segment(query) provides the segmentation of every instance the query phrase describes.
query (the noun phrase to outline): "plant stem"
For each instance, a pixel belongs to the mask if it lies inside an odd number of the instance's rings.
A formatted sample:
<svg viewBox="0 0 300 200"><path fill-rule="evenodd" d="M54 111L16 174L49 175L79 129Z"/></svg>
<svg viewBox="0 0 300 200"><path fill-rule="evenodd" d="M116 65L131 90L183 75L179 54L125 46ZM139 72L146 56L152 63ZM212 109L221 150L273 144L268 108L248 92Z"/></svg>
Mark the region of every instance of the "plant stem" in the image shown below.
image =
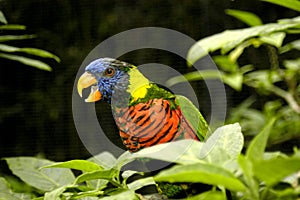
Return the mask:
<svg viewBox="0 0 300 200"><path fill-rule="evenodd" d="M271 85L273 86L267 89L269 90L278 96L279 96L284 99L286 100L286 101L289 105L296 113L300 114L300 106L297 102L292 94L284 90L283 90L280 88L273 85Z"/></svg>

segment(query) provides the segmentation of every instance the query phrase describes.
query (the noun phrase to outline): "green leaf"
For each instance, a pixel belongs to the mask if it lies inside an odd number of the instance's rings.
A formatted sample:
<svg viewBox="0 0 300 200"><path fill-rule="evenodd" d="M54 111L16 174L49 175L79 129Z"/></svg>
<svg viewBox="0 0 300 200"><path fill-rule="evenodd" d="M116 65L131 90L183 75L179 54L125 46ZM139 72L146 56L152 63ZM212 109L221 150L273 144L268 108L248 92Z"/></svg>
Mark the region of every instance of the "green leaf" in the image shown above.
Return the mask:
<svg viewBox="0 0 300 200"><path fill-rule="evenodd" d="M93 162L88 161L84 160L73 160L69 161L56 163L46 166L42 167L45 168L68 168L85 171L87 172L99 170L103 170L103 168L95 163Z"/></svg>
<svg viewBox="0 0 300 200"><path fill-rule="evenodd" d="M266 183L267 185L271 186L276 184L283 180L287 176L297 172L300 171L300 158L294 157L285 158L281 157L271 159L267 160L260 160L256 162L254 162L254 166L253 168L255 176Z"/></svg>
<svg viewBox="0 0 300 200"><path fill-rule="evenodd" d="M238 155L240 154L243 147L244 141L243 134L242 134L240 125L238 123L234 123L236 124L226 125L221 127L216 130L207 140L202 147L199 155L200 159L203 159L211 163L215 164L219 162L223 163L227 161L231 158L232 159L237 159ZM226 155L230 157L228 159Z"/></svg>
<svg viewBox="0 0 300 200"><path fill-rule="evenodd" d="M52 71L52 68L47 64L41 61L25 57L21 56L14 55L2 53L0 53L0 57L11 60L17 61L23 64L27 65L43 70L48 71Z"/></svg>
<svg viewBox="0 0 300 200"><path fill-rule="evenodd" d="M139 189L145 186L151 185L155 185L156 184L153 178L154 177L147 177L145 178L139 179L132 182L128 184L127 185L128 189L132 190L134 191Z"/></svg>
<svg viewBox="0 0 300 200"><path fill-rule="evenodd" d="M259 134L252 140L247 149L246 154L246 158L252 161L258 160L262 160L263 158L264 152L267 145L268 138L272 129L274 123L276 119L274 118L272 118L265 126Z"/></svg>
<svg viewBox="0 0 300 200"><path fill-rule="evenodd" d="M108 152L103 152L101 153L96 155L88 159L88 161L94 162L95 163L99 165L105 169L109 169L115 166L116 164L117 159L114 156L114 155Z"/></svg>
<svg viewBox="0 0 300 200"><path fill-rule="evenodd" d="M209 192L204 192L198 195L192 196L193 197L188 197L187 200L225 200L227 199L225 195L221 192L217 191L207 191Z"/></svg>
<svg viewBox="0 0 300 200"><path fill-rule="evenodd" d="M242 90L243 80L243 74L238 72L234 73L228 74L227 73L223 73L222 76L222 81L229 86L237 91L241 91Z"/></svg>
<svg viewBox="0 0 300 200"><path fill-rule="evenodd" d="M9 52L9 53L16 52L21 52L36 56L37 56L45 58L50 58L54 59L58 62L60 62L60 59L55 55L47 51L39 49L33 48L20 48L3 44L0 44L0 51Z"/></svg>
<svg viewBox="0 0 300 200"><path fill-rule="evenodd" d="M281 6L300 12L300 2L297 0L283 0L285 1L281 0L261 0L263 1L275 4Z"/></svg>
<svg viewBox="0 0 300 200"><path fill-rule="evenodd" d="M192 164L201 162L201 160L199 160L198 155L203 144L202 142L198 142L194 140L180 140L174 142L161 144L157 145L147 148L141 150L133 154L132 154L131 158L133 159L142 158L149 158L166 161L167 162L173 162L185 165L188 164Z"/></svg>
<svg viewBox="0 0 300 200"><path fill-rule="evenodd" d="M273 33L268 35L264 35L260 37L260 40L267 44L269 44L275 46L275 47L280 48L282 45L284 39L286 35L286 33L282 32L275 32L277 33Z"/></svg>
<svg viewBox="0 0 300 200"><path fill-rule="evenodd" d="M100 170L89 172L84 173L80 175L76 178L75 183L79 183L90 180L103 179L108 180L113 182L114 177L118 174L118 171L114 169L109 169L111 170Z"/></svg>
<svg viewBox="0 0 300 200"><path fill-rule="evenodd" d="M232 61L233 60L228 57L230 56L221 55L217 55L219 56L214 56L213 59L216 64L224 71L229 72L236 72L238 68L239 67L237 63Z"/></svg>
<svg viewBox="0 0 300 200"><path fill-rule="evenodd" d="M44 196L44 200L59 200L61 199L60 196L67 188L68 186L66 185L61 187L60 187L53 190L49 192L46 192Z"/></svg>
<svg viewBox="0 0 300 200"><path fill-rule="evenodd" d="M224 54L235 48L244 41L254 37L257 37L270 34L276 32L282 32L299 25L298 19L294 21L290 21L290 23L281 24L279 23L272 23L248 28L232 30L227 30L223 32L204 38L194 44L189 50L187 57L188 65L190 66L198 60L209 53L220 49L222 54Z"/></svg>
<svg viewBox="0 0 300 200"><path fill-rule="evenodd" d="M42 167L48 165L53 164L53 162L45 159L41 159L33 157L13 157L11 158L5 158L11 171L23 181L28 184L34 187L43 191L50 191L56 188L73 183L75 178L71 170L67 169L39 169Z"/></svg>
<svg viewBox="0 0 300 200"><path fill-rule="evenodd" d="M252 199L259 199L259 187L257 182L254 178L253 165L251 161L241 154L240 154L238 158L238 163L240 167L243 172L243 176L250 192Z"/></svg>
<svg viewBox="0 0 300 200"><path fill-rule="evenodd" d="M300 40L296 40L294 41L289 43L279 49L279 52L282 53L280 54L285 53L293 49L300 50Z"/></svg>
<svg viewBox="0 0 300 200"><path fill-rule="evenodd" d="M8 183L4 178L0 177L0 199L3 200L31 200L31 196L32 197L30 194L20 193L16 193L11 190Z"/></svg>
<svg viewBox="0 0 300 200"><path fill-rule="evenodd" d="M11 24L8 24L4 25L0 25L0 30L25 30L26 28L27 27L23 25Z"/></svg>
<svg viewBox="0 0 300 200"><path fill-rule="evenodd" d="M1 36L0 37L0 43L10 41L18 40L31 39L36 37L33 35L3 35Z"/></svg>
<svg viewBox="0 0 300 200"><path fill-rule="evenodd" d="M8 23L2 11L0 11L0 22L6 24Z"/></svg>
<svg viewBox="0 0 300 200"><path fill-rule="evenodd" d="M198 164L187 165L175 166L167 170L162 171L154 177L155 181L171 182L190 182L194 183L196 182L214 185L219 186L224 186L224 187L234 191L242 191L246 189L245 185L241 181L235 177L233 173L221 167L212 164L206 163L196 163Z"/></svg>
<svg viewBox="0 0 300 200"><path fill-rule="evenodd" d="M227 9L225 10L226 14L227 14L236 18L241 21L250 26L256 26L261 25L263 24L261 20L258 16L253 13L239 10L229 9Z"/></svg>

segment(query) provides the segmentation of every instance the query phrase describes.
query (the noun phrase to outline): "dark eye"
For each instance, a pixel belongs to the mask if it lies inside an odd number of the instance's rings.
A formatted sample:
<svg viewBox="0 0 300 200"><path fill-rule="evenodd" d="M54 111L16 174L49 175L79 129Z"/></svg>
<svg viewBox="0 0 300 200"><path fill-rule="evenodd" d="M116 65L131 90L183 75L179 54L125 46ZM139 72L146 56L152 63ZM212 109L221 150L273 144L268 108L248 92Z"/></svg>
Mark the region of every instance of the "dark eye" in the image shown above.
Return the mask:
<svg viewBox="0 0 300 200"><path fill-rule="evenodd" d="M107 68L105 71L105 75L108 76L112 77L115 73L115 69L113 68Z"/></svg>

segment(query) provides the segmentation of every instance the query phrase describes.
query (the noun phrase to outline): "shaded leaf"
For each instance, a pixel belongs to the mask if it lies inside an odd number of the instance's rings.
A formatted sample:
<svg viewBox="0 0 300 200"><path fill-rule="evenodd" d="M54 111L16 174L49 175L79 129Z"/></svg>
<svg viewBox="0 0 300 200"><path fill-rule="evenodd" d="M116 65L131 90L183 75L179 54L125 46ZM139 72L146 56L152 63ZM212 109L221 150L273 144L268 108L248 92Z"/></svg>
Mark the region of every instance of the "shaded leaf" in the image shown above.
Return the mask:
<svg viewBox="0 0 300 200"><path fill-rule="evenodd" d="M198 60L209 53L217 50L221 49L222 54L224 54L231 50L244 41L251 38L270 34L276 32L284 31L295 26L299 25L299 18L294 18L298 19L289 23L282 24L276 23L265 24L265 25L241 29L231 30L227 30L223 32L202 39L197 42L190 48L187 57L189 67Z"/></svg>
<svg viewBox="0 0 300 200"><path fill-rule="evenodd" d="M217 191L207 191L209 192L204 192L198 195L192 196L193 197L188 197L187 200L225 200L227 199L225 195L221 192Z"/></svg>
<svg viewBox="0 0 300 200"><path fill-rule="evenodd" d="M54 59L58 62L60 62L60 59L55 55L47 51L41 49L33 48L20 48L3 44L0 44L0 51L9 52L9 53L14 52L21 52L37 56L45 58L50 58Z"/></svg>
<svg viewBox="0 0 300 200"><path fill-rule="evenodd" d="M8 23L2 11L0 9L0 22L6 24Z"/></svg>
<svg viewBox="0 0 300 200"><path fill-rule="evenodd" d="M296 172L300 171L300 158L296 157L285 158L281 157L271 159L267 160L261 160L254 162L254 168L253 168L255 176L266 183L267 185L271 186L278 183L284 179L286 177Z"/></svg>
<svg viewBox="0 0 300 200"><path fill-rule="evenodd" d="M45 168L68 168L85 171L87 172L99 170L103 170L103 168L95 163L93 162L88 161L84 160L73 160L69 161L56 163L46 166L42 167Z"/></svg>
<svg viewBox="0 0 300 200"><path fill-rule="evenodd" d="M51 71L52 69L49 65L41 61L25 57L21 56L14 55L8 54L0 53L0 57L11 60L17 61L23 64L27 65L43 70L47 71Z"/></svg>
<svg viewBox="0 0 300 200"><path fill-rule="evenodd" d="M297 0L283 0L285 1L279 0L261 0L263 1L279 5L290 9L295 10L299 12L300 12L300 2Z"/></svg>
<svg viewBox="0 0 300 200"><path fill-rule="evenodd" d="M16 40L20 40L29 39L35 38L35 36L33 35L1 35L0 37L0 41L1 43L4 42Z"/></svg>
<svg viewBox="0 0 300 200"><path fill-rule="evenodd" d="M236 18L241 21L250 26L256 26L261 25L263 24L261 20L258 16L253 13L245 11L231 9L227 9L225 10L226 14L227 14Z"/></svg>
<svg viewBox="0 0 300 200"><path fill-rule="evenodd" d="M275 121L275 118L272 118L265 126L259 134L252 140L247 149L246 154L246 158L251 160L252 161L258 160L262 160L267 143L269 135L272 129L273 125Z"/></svg>
<svg viewBox="0 0 300 200"><path fill-rule="evenodd" d="M54 163L45 159L41 159L33 157L13 157L11 158L5 158L6 162L7 162L10 169L13 173L26 183L30 185L43 191L50 191L54 189L74 182L75 178L71 170L67 169L50 169L52 168L44 169L40 169L41 167L52 164Z"/></svg>
<svg viewBox="0 0 300 200"><path fill-rule="evenodd" d="M23 25L11 24L8 24L4 25L0 25L0 30L25 30L26 28L27 27Z"/></svg>
<svg viewBox="0 0 300 200"><path fill-rule="evenodd" d="M214 185L219 186L223 186L231 190L236 191L242 191L246 189L245 185L241 181L235 177L233 173L221 167L212 164L206 163L196 163L198 164L187 165L175 166L167 170L162 171L154 177L155 181L172 182L190 182L194 183L196 182Z"/></svg>
<svg viewBox="0 0 300 200"><path fill-rule="evenodd" d="M137 200L141 199L139 198L138 197L134 192L130 190L126 190L126 191L116 194L115 194L111 196L101 198L101 200Z"/></svg>

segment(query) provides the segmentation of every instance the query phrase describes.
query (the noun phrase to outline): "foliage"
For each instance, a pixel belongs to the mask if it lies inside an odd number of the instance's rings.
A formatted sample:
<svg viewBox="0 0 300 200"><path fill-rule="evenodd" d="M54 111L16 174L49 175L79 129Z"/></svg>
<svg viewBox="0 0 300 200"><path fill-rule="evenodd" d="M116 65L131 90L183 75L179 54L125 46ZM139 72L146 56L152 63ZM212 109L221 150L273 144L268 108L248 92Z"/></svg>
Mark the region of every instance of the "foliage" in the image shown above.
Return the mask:
<svg viewBox="0 0 300 200"><path fill-rule="evenodd" d="M57 61L58 62L60 62L60 59L55 55L47 51L41 49L25 47L21 48L5 44L5 43L14 41L21 40L31 39L35 37L34 35L18 34L10 35L12 34L10 34L4 34L0 35L0 57L2 58L11 60L19 62L23 64L27 65L43 70L50 71L52 70L50 66L44 62L36 59L25 56L19 55L20 53L22 54L26 54L32 56L36 56L42 58L51 58ZM23 31L27 28L26 27L22 25L8 24L8 23L2 11L0 11L0 23L4 24L0 26L0 32L5 33L5 31L9 32L9 33L13 31L14 32Z"/></svg>
<svg viewBox="0 0 300 200"><path fill-rule="evenodd" d="M206 70L187 73L184 77L174 77L167 82L171 85L184 81L184 79L192 80L215 79L219 79L238 93L245 89L253 88L257 94L251 97L239 106L233 109L228 120L228 123L238 122L242 125L244 133L249 136L256 134L270 118L275 117L277 120L274 125L274 130L271 136L270 143L273 144L284 142L294 138L300 138L300 129L299 125L300 109L300 80L299 39L294 39L299 37L300 29L300 17L279 20L275 23L262 24L262 20L255 14L243 11L235 10L227 10L225 12L252 27L233 30L228 30L202 39L193 45L190 49L187 56L188 65L191 65L209 53L213 53L213 59L220 70ZM298 0L281 1L273 0L266 0L266 1L299 11L300 5ZM261 58L252 62L245 56L251 53L252 57L258 56ZM263 101L262 105L258 105L262 96L266 96Z"/></svg>
<svg viewBox="0 0 300 200"><path fill-rule="evenodd" d="M22 182L11 184L11 176L0 177L0 199L43 199L47 200L60 199L149 199L155 194L146 196L137 191L142 188L149 185L156 185L158 191L162 191L167 188L168 195L176 194L176 190L182 190L181 185L196 183L208 184L212 186L210 190L203 192L200 187L195 195L188 194L188 199L226 199L226 190L230 191L231 195L236 199L262 200L267 199L292 199L300 195L300 187L298 183L299 174L295 174L300 168L300 158L298 150L291 156L276 152L265 152L268 137L272 129L274 119L266 124L264 128L251 142L245 154L241 153L244 140L239 123L228 125L219 128L203 142L184 140L155 146L133 153L126 152L117 159L106 151L87 160L74 160L63 162L54 162L44 159L32 157L18 157L4 158L13 174L19 178ZM144 174L142 172L127 170L123 171L122 167L131 162L141 159L146 162L153 159L177 163L173 166L163 169L156 174L148 176L129 182L130 177L136 174ZM17 184L30 185L25 189L16 188ZM76 174L71 170L77 170ZM166 195L164 193L154 195Z"/></svg>

